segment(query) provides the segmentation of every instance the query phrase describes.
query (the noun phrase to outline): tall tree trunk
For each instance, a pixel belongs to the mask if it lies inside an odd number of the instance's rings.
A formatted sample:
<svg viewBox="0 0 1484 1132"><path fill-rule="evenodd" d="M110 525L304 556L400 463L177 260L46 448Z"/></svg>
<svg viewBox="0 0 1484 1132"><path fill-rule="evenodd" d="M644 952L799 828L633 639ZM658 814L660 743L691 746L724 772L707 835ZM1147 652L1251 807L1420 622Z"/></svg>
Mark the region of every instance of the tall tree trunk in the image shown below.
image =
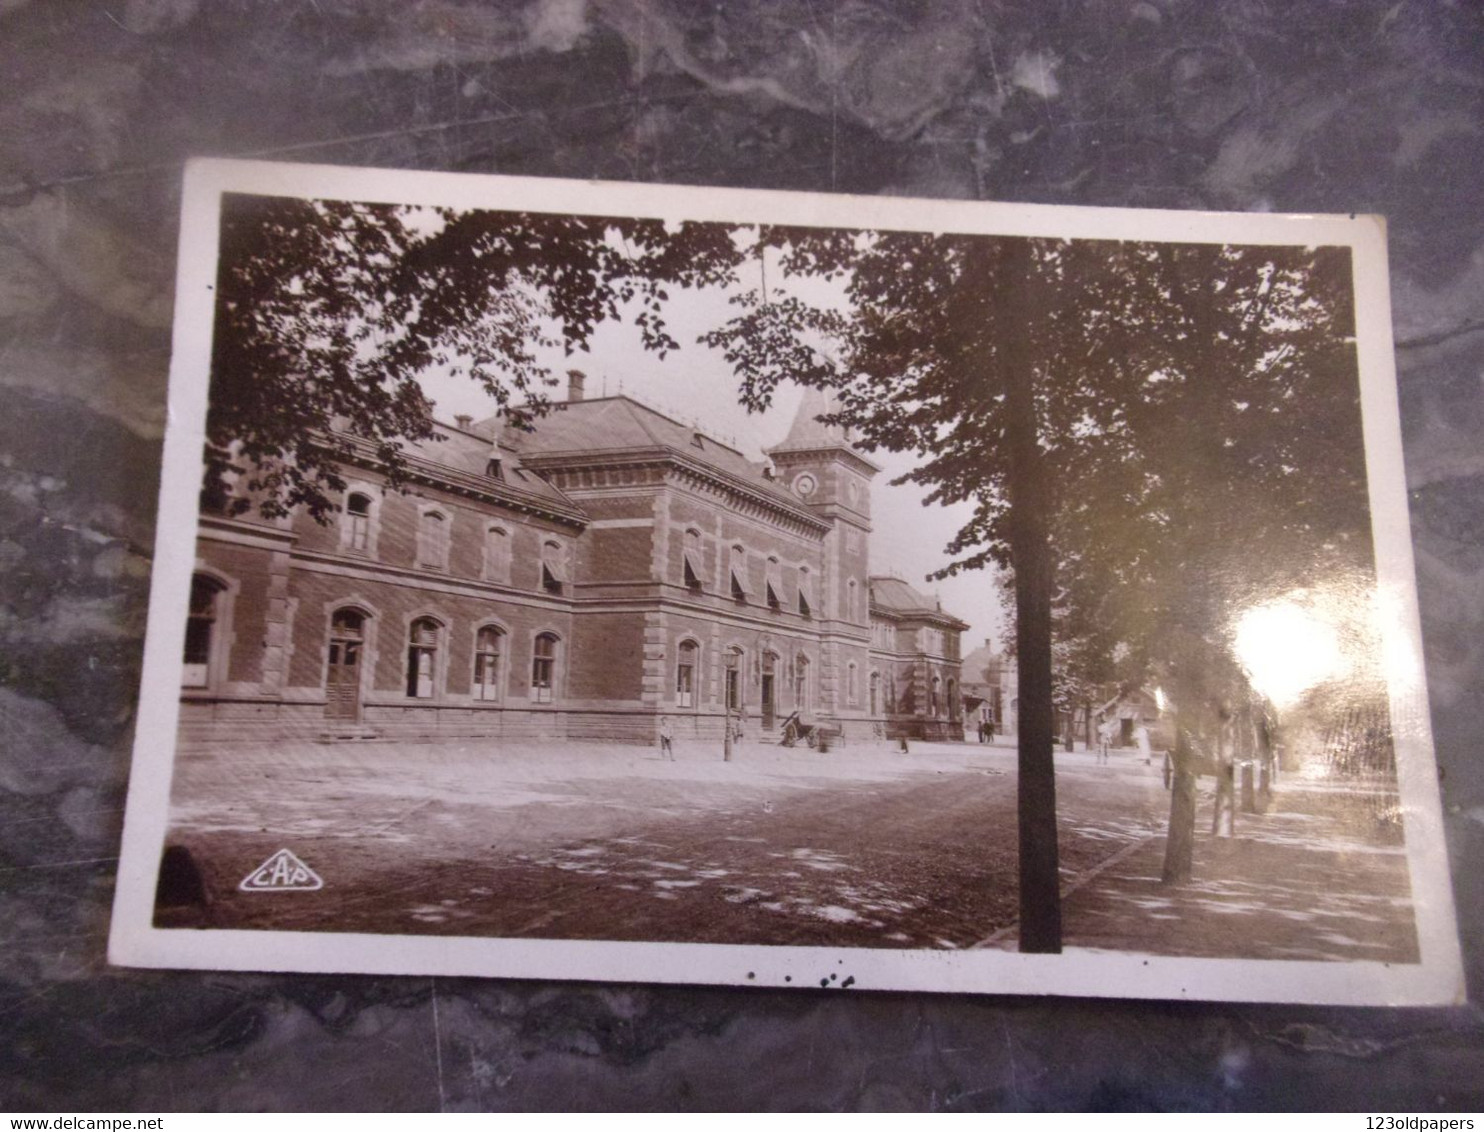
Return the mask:
<svg viewBox="0 0 1484 1132"><path fill-rule="evenodd" d="M1173 765L1173 780L1171 794L1171 804L1162 877L1163 882L1169 884L1183 883L1191 879L1193 868L1194 834L1197 811L1195 760L1186 730L1177 721L1176 740L1171 757Z"/></svg>
<svg viewBox="0 0 1484 1132"><path fill-rule="evenodd" d="M1051 595L1054 570L1048 528L1049 510L1038 438L1039 427L1030 362L1009 343L1001 342L996 352L1002 387L1005 391L1010 455L1009 487L1011 544L1015 579L1017 652L1020 704L1020 731L1018 741L1018 786L1020 951L1057 954L1063 948L1054 766L1055 720L1053 697ZM1027 299L1021 281L1030 278L1029 258L1033 253L1028 240L1006 240L1000 278L1013 282L1000 293L1013 312Z"/></svg>
<svg viewBox="0 0 1484 1132"><path fill-rule="evenodd" d="M1212 823L1212 833L1218 837L1229 838L1235 835L1235 812L1236 804L1234 755L1231 723L1224 717L1217 730L1217 776Z"/></svg>
<svg viewBox="0 0 1484 1132"><path fill-rule="evenodd" d="M1255 768L1251 760L1243 762L1241 773L1241 808L1244 813L1256 814L1260 812L1257 800Z"/></svg>

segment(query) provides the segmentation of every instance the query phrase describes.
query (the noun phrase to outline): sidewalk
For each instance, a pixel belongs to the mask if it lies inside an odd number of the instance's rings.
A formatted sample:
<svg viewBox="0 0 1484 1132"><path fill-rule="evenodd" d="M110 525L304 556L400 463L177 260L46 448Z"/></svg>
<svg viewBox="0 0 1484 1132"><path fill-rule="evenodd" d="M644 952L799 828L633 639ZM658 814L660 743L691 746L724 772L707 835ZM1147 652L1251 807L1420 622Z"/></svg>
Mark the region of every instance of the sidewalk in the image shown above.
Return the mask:
<svg viewBox="0 0 1484 1132"><path fill-rule="evenodd" d="M1159 834L1145 840L1064 897L1064 941L1070 947L1184 956L1296 960L1417 962L1418 954L1405 852L1399 837L1376 827L1360 792L1295 782L1282 784L1267 815L1239 813L1234 838L1216 838L1210 832L1212 796L1203 789L1198 812L1193 880L1177 887L1160 883L1166 838Z"/></svg>

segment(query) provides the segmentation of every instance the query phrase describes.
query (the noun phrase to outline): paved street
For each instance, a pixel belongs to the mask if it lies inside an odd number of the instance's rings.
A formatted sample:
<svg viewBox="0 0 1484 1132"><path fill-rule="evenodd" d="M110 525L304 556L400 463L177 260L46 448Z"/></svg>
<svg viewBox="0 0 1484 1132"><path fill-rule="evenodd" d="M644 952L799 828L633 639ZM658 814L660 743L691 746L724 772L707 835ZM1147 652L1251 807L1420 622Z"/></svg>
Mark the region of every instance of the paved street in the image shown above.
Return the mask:
<svg viewBox="0 0 1484 1132"><path fill-rule="evenodd" d="M915 744L907 756L880 744L819 753L747 744L726 764L718 749L678 743L676 762L645 748L552 745L502 749L344 742L180 757L170 844L187 846L205 877L210 903L163 908L161 925L504 936L924 948L1013 947L1016 909L1015 752L1010 746ZM1058 800L1069 945L1172 953L1288 957L1408 959L1413 948L1403 858L1329 795L1292 789L1296 809L1243 818L1237 842L1200 845L1195 886L1172 893L1156 883L1168 798L1157 772L1130 751L1115 751L1108 766L1081 752L1058 755ZM325 882L318 891L238 891L238 882L287 847ZM1281 939L1263 926L1263 897L1251 890L1248 864L1288 893ZM1329 885L1328 904L1321 910L1304 893ZM1344 930L1311 912L1345 918Z"/></svg>

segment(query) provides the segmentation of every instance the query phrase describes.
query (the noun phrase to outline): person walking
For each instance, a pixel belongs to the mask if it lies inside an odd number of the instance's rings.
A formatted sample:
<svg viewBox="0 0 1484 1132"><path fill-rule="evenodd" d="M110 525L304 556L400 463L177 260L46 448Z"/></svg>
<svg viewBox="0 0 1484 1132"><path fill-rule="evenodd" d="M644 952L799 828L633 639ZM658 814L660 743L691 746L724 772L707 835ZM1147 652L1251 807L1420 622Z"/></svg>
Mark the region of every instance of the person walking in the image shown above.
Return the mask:
<svg viewBox="0 0 1484 1132"><path fill-rule="evenodd" d="M1110 749L1115 723L1114 719L1109 718L1100 721L1097 728L1098 740L1098 748L1097 763L1102 764L1108 764L1110 757Z"/></svg>
<svg viewBox="0 0 1484 1132"><path fill-rule="evenodd" d="M660 718L659 733L661 756L674 762L673 745L672 747L673 734L670 722L667 716L662 715Z"/></svg>
<svg viewBox="0 0 1484 1132"><path fill-rule="evenodd" d="M1134 729L1134 737L1136 745L1144 760L1145 765L1152 765L1152 749L1148 729L1141 723Z"/></svg>

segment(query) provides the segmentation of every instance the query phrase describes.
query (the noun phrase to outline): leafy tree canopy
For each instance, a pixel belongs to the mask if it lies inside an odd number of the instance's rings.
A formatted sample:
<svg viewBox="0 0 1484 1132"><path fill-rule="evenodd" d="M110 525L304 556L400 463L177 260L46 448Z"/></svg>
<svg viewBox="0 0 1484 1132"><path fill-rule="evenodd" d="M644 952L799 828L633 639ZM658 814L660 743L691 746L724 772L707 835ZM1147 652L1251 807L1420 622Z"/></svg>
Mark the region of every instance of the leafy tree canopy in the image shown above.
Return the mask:
<svg viewBox="0 0 1484 1132"><path fill-rule="evenodd" d="M723 283L742 255L729 227L708 224L667 225L660 220L418 208L229 194L223 203L203 505L279 516L300 505L322 522L337 508L332 496L345 488L337 467L351 458L355 438L372 444L393 485L404 475L403 445L433 437L429 403L417 380L433 368L466 375L483 386L518 428L547 411L552 374L538 361L541 348L562 345L569 354L584 349L599 322L631 315L645 347L661 354L676 347L663 318L669 288ZM236 476L247 492L231 490Z"/></svg>

